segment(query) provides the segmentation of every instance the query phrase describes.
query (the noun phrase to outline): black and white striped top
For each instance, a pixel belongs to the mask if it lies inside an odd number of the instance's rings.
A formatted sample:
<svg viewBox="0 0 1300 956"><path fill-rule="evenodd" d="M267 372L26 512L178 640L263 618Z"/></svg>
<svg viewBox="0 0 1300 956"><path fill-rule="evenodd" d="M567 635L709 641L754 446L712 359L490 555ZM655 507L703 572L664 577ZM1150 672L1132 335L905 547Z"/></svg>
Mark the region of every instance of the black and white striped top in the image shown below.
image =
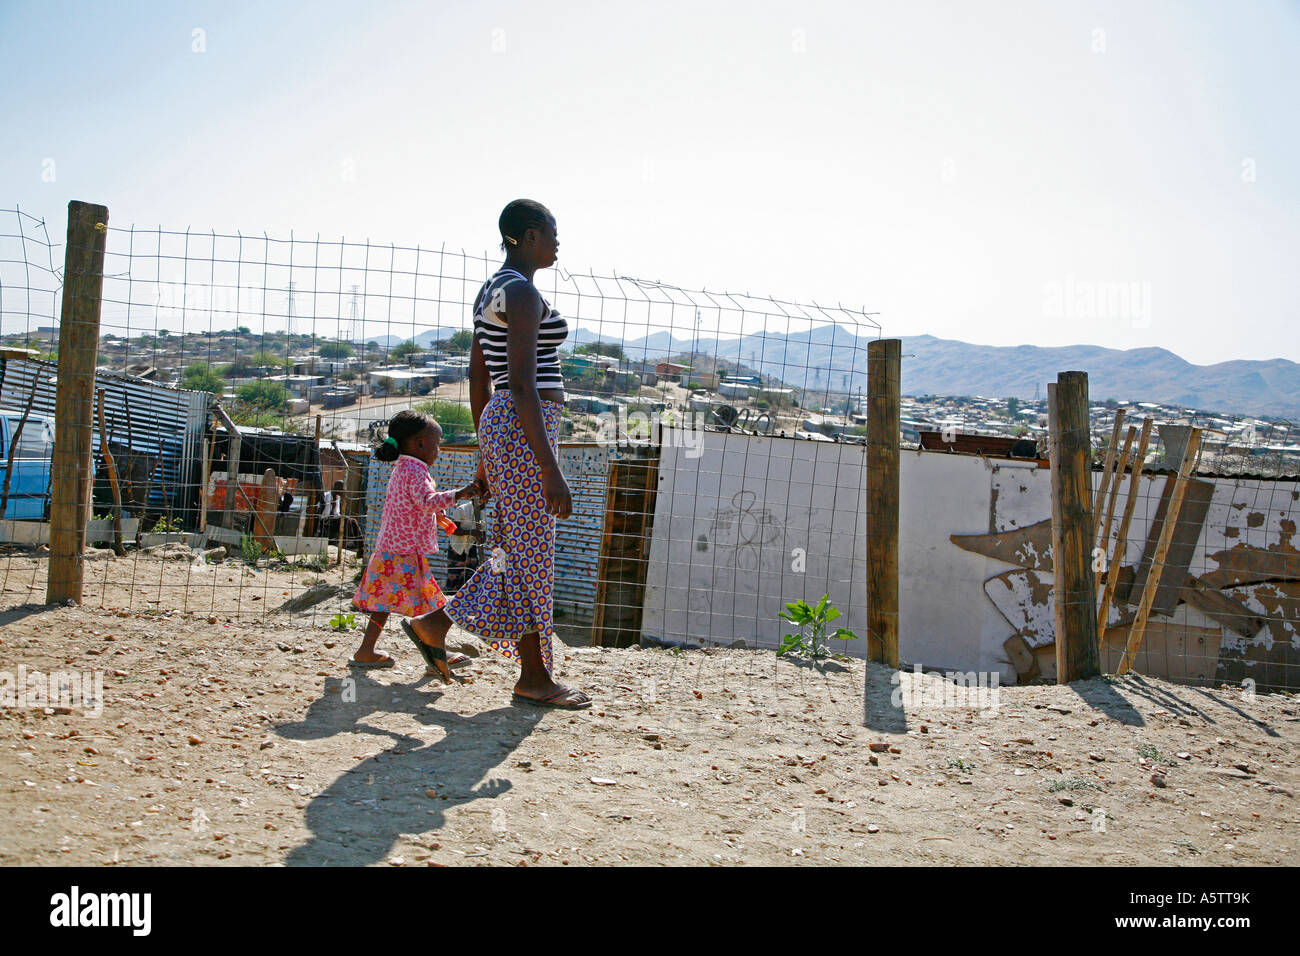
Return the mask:
<svg viewBox="0 0 1300 956"><path fill-rule="evenodd" d="M494 387L503 387L509 385L507 349L507 323L498 318L491 306L495 297L498 310L504 311L504 293L498 296L498 291L515 282L528 280L514 269L501 269L485 283L475 300L474 313L474 333L482 351ZM568 328L566 320L543 298L543 303L549 314L541 322L538 329L536 383L537 389L563 389L563 384L557 347L567 339Z"/></svg>

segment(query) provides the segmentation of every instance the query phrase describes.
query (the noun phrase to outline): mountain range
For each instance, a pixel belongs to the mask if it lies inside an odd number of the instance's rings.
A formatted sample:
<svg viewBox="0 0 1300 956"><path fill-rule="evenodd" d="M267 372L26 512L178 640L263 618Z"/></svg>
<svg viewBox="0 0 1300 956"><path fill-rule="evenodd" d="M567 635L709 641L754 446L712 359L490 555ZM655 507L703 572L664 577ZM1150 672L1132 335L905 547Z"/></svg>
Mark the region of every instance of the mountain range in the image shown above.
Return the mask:
<svg viewBox="0 0 1300 956"><path fill-rule="evenodd" d="M1089 373L1089 399L1164 403L1228 415L1281 417L1300 421L1300 364L1284 359L1226 361L1205 366L1195 365L1164 348L1118 349L1087 345L1057 347L981 345L927 335L902 337L901 391L905 395L940 395L1030 399L1046 396L1046 387L1061 371L1080 370ZM580 324L570 337L573 345L601 341L619 344L631 359L656 361L693 354L758 371L795 388L854 392L866 389L867 344L876 336L829 323L800 333L765 332L726 337L675 336L666 330L628 341L598 334ZM454 332L456 328L439 328L420 333L414 340L424 348ZM376 341L391 347L404 339L386 335Z"/></svg>

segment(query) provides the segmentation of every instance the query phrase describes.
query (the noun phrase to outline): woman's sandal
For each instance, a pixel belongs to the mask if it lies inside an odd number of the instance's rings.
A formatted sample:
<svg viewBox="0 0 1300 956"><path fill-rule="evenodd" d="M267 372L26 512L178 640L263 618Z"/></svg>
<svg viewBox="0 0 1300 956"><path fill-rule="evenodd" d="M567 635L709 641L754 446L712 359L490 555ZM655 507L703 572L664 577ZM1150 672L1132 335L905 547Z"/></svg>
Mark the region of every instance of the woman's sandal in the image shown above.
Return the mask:
<svg viewBox="0 0 1300 956"><path fill-rule="evenodd" d="M463 683L462 679L453 674L448 663L445 649L428 645L422 641L408 620L404 619L400 622L403 631L406 635L416 646L424 660L428 669L437 673L442 677L445 683L453 681Z"/></svg>
<svg viewBox="0 0 1300 956"><path fill-rule="evenodd" d="M562 686L540 698L532 697L514 692L511 698L516 702L529 704L534 706L576 710L590 708L593 702L589 697L585 700L573 703L563 703L564 699L576 693L584 693L574 688Z"/></svg>

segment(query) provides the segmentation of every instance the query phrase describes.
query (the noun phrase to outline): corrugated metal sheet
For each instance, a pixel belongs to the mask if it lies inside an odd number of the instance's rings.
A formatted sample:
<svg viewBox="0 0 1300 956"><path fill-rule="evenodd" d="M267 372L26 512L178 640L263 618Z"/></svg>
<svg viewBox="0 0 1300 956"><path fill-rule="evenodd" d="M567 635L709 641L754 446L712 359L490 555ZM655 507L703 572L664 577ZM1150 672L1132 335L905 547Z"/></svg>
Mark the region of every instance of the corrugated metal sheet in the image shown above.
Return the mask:
<svg viewBox="0 0 1300 956"><path fill-rule="evenodd" d="M166 503L189 525L197 514L198 492L202 466L202 440L212 398L210 393L171 388L143 380L99 371L95 378L96 389L105 389L105 422L111 442L148 455L161 454L164 490L155 483L150 498L151 507L163 508ZM25 407L35 379L40 378L32 408L34 414L55 417L57 363L29 360L0 360L3 376L0 382L0 406L20 412ZM91 443L97 455L100 444L97 421ZM130 409L130 433L128 442L127 405Z"/></svg>
<svg viewBox="0 0 1300 956"><path fill-rule="evenodd" d="M554 601L572 611L589 620L594 605L599 555L604 525L606 489L610 459L616 450L613 446L585 444L560 445L559 461L573 498L573 512L570 518L557 523ZM462 486L472 480L477 464L477 449L444 448L430 471L440 489L446 490ZM369 468L366 493L366 554L371 553L378 534L385 492L392 465L371 458ZM439 553L431 557L431 567L440 584L447 580L447 540L443 535L439 541ZM494 503L490 500L483 512L489 533L494 526Z"/></svg>

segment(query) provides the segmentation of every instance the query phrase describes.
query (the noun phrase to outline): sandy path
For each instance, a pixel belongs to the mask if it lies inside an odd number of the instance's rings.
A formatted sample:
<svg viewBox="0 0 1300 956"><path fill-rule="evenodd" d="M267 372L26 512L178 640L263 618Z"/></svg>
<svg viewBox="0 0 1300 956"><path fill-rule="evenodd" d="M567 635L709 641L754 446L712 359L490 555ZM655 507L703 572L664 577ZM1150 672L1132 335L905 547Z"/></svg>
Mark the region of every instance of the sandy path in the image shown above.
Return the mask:
<svg viewBox="0 0 1300 956"><path fill-rule="evenodd" d="M180 863L299 864L868 863L1293 864L1300 863L1297 754L1300 708L1292 697L1190 688L1138 677L1061 687L1000 688L995 715L933 705L891 707L891 671L859 662L818 670L749 651L683 652L566 648L559 655L563 679L587 689L599 702L590 712L566 713L511 706L512 668L489 652L470 667L470 683L446 687L426 679L415 652L392 628L384 643L400 662L393 670L350 673L345 664L356 637L276 616L245 622L200 612L14 606L21 598L11 591L0 617L0 672L102 669L106 702L102 715L0 707L0 863ZM301 575L271 575L263 591L279 599ZM940 677L904 675L904 689L942 688ZM107 587L108 602L128 589Z"/></svg>

